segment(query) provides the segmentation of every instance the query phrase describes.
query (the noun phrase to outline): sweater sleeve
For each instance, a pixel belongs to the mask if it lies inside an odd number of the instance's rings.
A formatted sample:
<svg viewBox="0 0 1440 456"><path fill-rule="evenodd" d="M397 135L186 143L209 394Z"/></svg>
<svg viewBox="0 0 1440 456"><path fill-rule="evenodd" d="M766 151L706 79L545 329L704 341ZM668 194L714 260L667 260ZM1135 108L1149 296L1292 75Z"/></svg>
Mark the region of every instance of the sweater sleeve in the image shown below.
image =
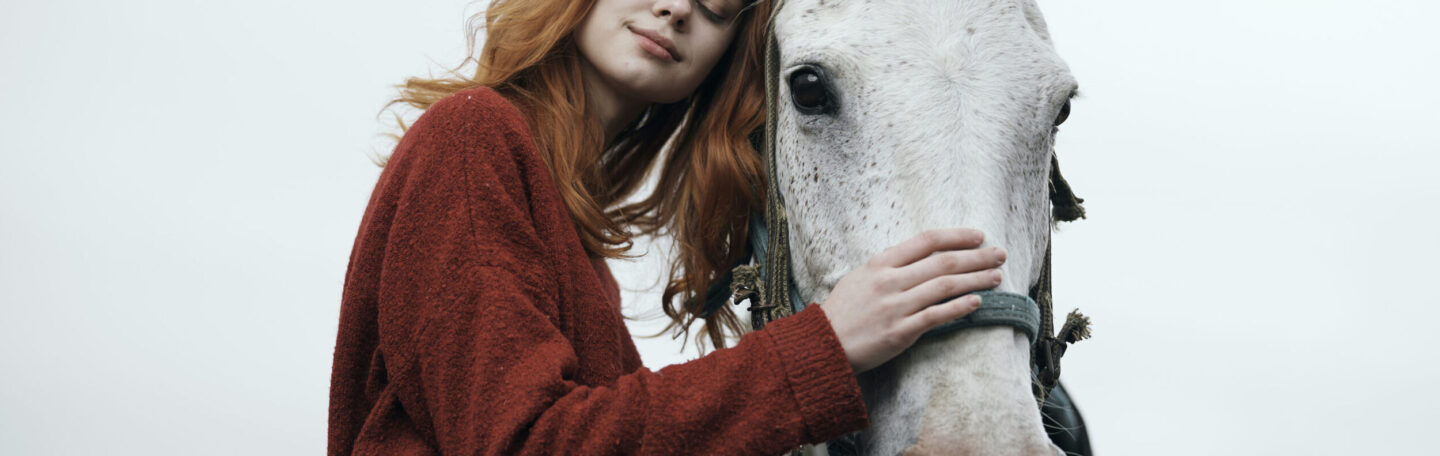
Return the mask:
<svg viewBox="0 0 1440 456"><path fill-rule="evenodd" d="M529 137L493 123L460 121L496 115L493 104L469 100L438 104L409 131L395 156L407 155L394 171L403 174L386 247L379 308L380 351L384 357L391 395L416 424L418 432L444 454L779 454L803 443L821 442L868 425L856 379L819 305L742 337L735 347L716 351L695 360L656 371L641 368L605 385L589 386L575 382L578 360L574 344L557 314L553 255L547 255L538 239L529 191L536 183L526 182L524 168L536 163L516 158Z"/></svg>

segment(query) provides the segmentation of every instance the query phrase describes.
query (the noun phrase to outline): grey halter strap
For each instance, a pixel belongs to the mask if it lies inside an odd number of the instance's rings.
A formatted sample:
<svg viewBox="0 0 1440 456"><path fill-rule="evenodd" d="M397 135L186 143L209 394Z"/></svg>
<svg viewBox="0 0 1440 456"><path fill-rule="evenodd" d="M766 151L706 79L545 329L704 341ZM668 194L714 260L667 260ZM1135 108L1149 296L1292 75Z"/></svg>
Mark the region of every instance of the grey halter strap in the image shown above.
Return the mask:
<svg viewBox="0 0 1440 456"><path fill-rule="evenodd" d="M1032 344L1036 342L1041 322L1039 307L1031 297L1014 293L995 291L982 291L971 293L982 298L980 307L965 316L933 328L922 334L921 340L969 328L1002 325L1014 327L1024 333ZM792 283L789 289L789 308L778 308L762 306L751 307L752 317L758 315L762 317L751 322L753 329L763 328L764 324L784 314L798 313L808 306ZM769 255L768 229L756 219L752 219L749 243L757 263L754 267L741 266L741 268L756 268L753 274L764 275L763 259ZM748 296L745 292L749 287L745 280L735 280L732 284L732 295ZM749 271L742 270L742 275L750 275Z"/></svg>

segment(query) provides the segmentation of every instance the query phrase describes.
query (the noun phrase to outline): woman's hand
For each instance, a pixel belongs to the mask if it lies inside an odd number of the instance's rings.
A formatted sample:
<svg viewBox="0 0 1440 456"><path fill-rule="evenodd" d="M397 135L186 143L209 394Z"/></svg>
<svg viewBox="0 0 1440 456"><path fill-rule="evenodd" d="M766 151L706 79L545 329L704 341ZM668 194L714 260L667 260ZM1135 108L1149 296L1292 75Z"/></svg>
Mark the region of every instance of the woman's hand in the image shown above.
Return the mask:
<svg viewBox="0 0 1440 456"><path fill-rule="evenodd" d="M926 330L973 312L980 305L978 296L955 297L966 293L994 288L1001 283L1000 265L1005 262L1005 251L1000 248L976 249L983 241L983 233L972 229L944 229L928 231L887 249L872 258L864 265L841 278L824 303L820 304L835 331L852 367L857 374L883 364L912 345Z"/></svg>

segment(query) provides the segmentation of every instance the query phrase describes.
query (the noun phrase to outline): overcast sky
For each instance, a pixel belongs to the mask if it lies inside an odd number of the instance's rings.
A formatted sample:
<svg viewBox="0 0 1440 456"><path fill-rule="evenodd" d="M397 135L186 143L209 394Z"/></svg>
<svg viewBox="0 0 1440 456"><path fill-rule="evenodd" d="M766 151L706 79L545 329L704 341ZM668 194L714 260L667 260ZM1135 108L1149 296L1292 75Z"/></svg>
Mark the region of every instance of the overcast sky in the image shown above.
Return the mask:
<svg viewBox="0 0 1440 456"><path fill-rule="evenodd" d="M388 124L378 113L402 78L451 67L463 57L467 1L27 1L0 2L0 405L0 454L319 454L324 450L330 367L343 275L360 218L379 171L368 156L389 151ZM1070 349L1063 377L1085 414L1096 450L1105 455L1204 454L1413 454L1433 451L1432 429L1440 422L1435 326L1440 310L1435 291L1440 153L1434 134L1440 119L1440 46L1432 31L1440 9L1433 1L1222 1L1192 2L1041 0L1058 48L1081 82L1083 92L1057 142L1066 175L1086 203L1090 218L1064 227L1054 240L1056 313L1078 306L1094 319L1095 338ZM660 255L616 265L631 315L656 314ZM666 337L640 341L646 365L654 368L695 357ZM635 324L636 334L659 326L654 320Z"/></svg>

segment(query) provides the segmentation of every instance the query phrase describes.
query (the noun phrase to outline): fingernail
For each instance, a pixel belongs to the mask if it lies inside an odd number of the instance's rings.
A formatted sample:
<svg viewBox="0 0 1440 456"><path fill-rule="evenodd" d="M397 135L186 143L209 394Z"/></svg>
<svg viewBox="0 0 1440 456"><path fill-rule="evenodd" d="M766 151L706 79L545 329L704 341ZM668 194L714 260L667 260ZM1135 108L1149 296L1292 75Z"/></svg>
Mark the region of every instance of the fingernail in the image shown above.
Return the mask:
<svg viewBox="0 0 1440 456"><path fill-rule="evenodd" d="M1002 279L1002 272L999 270L995 270L993 273L993 283L997 285L1001 283Z"/></svg>

